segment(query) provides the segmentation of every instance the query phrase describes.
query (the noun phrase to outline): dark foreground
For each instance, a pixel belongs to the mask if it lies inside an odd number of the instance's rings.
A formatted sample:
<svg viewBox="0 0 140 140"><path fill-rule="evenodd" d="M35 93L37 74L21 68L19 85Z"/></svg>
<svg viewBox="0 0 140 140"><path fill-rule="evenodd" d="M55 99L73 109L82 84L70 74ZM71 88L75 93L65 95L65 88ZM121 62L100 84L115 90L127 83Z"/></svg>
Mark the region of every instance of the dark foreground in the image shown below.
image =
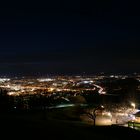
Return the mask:
<svg viewBox="0 0 140 140"><path fill-rule="evenodd" d="M18 140L23 139L35 139L42 140L53 139L59 140L66 139L64 140L71 139L83 139L104 140L109 140L128 139L139 139L140 135L140 132L136 130L130 129L132 128L127 128L116 126L108 126L96 127L90 126L83 124L66 121L61 121L49 119L50 120L44 119L41 115L33 114L29 114L25 113L19 114L9 114L5 113L7 114L0 114L0 138L1 140L10 139Z"/></svg>

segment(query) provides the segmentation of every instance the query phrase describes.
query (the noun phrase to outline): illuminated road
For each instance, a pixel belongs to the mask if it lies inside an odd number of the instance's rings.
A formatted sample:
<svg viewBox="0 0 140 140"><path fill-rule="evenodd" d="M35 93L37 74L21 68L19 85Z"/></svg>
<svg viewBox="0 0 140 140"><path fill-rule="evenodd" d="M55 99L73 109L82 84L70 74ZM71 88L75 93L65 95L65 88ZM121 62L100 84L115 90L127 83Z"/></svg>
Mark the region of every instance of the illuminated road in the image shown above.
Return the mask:
<svg viewBox="0 0 140 140"><path fill-rule="evenodd" d="M106 93L102 87L98 85L94 84L93 84L95 87L99 89L98 92L100 94L106 94Z"/></svg>

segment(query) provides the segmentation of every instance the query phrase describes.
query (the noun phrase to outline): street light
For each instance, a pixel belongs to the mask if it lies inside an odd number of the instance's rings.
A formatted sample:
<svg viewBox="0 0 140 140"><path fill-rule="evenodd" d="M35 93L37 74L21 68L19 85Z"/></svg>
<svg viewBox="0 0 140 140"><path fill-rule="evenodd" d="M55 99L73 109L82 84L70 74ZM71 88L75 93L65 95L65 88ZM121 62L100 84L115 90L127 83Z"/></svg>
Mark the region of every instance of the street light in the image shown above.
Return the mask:
<svg viewBox="0 0 140 140"><path fill-rule="evenodd" d="M104 106L102 105L99 107L102 109L104 109Z"/></svg>
<svg viewBox="0 0 140 140"><path fill-rule="evenodd" d="M131 105L133 108L134 110L136 105L134 104L136 103L131 103Z"/></svg>

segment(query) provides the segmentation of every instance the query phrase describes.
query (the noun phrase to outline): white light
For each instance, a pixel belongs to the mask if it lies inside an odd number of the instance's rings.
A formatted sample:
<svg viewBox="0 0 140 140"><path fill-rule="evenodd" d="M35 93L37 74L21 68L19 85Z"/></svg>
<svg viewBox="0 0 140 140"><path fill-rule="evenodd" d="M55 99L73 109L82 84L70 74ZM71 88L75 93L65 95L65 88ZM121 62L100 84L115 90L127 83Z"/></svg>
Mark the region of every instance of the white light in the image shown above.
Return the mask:
<svg viewBox="0 0 140 140"><path fill-rule="evenodd" d="M51 92L55 89L53 88L48 88L48 91Z"/></svg>
<svg viewBox="0 0 140 140"><path fill-rule="evenodd" d="M101 108L104 108L103 104L102 106L101 104Z"/></svg>
<svg viewBox="0 0 140 140"><path fill-rule="evenodd" d="M11 85L7 85L8 89L10 86Z"/></svg>
<svg viewBox="0 0 140 140"><path fill-rule="evenodd" d="M107 113L108 116L112 116L110 112Z"/></svg>
<svg viewBox="0 0 140 140"><path fill-rule="evenodd" d="M8 92L8 96L9 94L10 96L16 94L15 92Z"/></svg>
<svg viewBox="0 0 140 140"><path fill-rule="evenodd" d="M131 105L134 109L135 107L135 103L131 103Z"/></svg>
<svg viewBox="0 0 140 140"><path fill-rule="evenodd" d="M43 79L36 79L40 82L45 82L54 81L54 79L49 78L45 78Z"/></svg>
<svg viewBox="0 0 140 140"><path fill-rule="evenodd" d="M0 82L4 82L9 81L11 80L8 78L0 78Z"/></svg>

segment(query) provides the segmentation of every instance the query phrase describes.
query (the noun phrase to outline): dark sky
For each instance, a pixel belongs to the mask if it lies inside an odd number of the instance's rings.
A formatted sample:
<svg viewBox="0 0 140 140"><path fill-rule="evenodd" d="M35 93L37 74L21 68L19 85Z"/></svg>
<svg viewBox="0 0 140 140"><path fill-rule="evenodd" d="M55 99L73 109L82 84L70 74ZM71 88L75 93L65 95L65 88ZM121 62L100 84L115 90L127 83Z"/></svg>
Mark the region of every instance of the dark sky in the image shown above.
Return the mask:
<svg viewBox="0 0 140 140"><path fill-rule="evenodd" d="M132 1L130 3L127 1L102 1L98 0L93 2L83 1L78 0L72 1L63 0L65 1L51 0L51 2L42 3L38 1L38 3L34 1L29 3L13 3L13 2L6 4L0 6L0 74L21 74L25 75L44 74L72 74L83 73L90 74L103 71L106 72L140 72L140 13L139 4Z"/></svg>

